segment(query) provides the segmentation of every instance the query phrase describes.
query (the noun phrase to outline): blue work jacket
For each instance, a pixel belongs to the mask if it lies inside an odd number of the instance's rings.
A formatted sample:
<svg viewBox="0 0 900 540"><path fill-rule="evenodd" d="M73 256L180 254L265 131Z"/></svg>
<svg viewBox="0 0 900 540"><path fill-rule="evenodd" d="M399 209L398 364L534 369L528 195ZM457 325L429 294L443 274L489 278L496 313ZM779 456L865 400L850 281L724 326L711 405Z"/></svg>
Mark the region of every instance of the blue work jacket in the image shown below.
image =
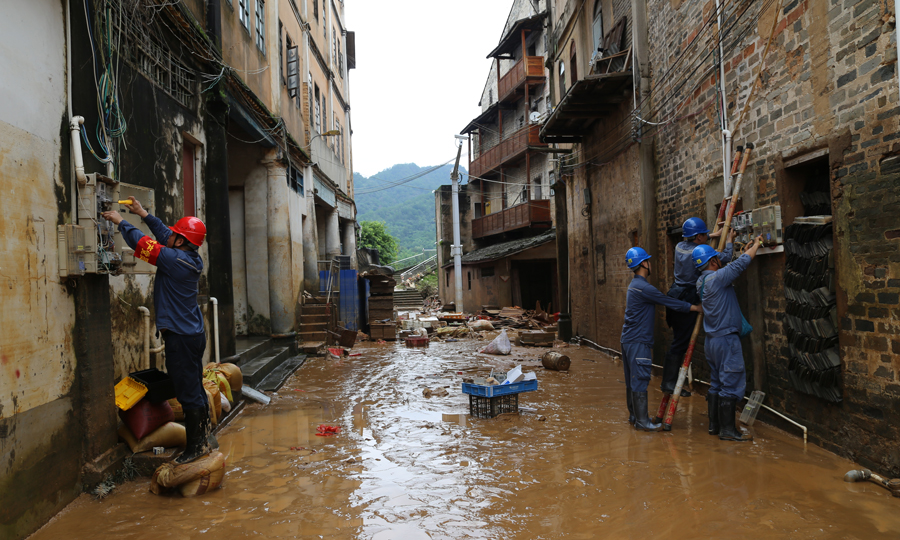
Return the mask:
<svg viewBox="0 0 900 540"><path fill-rule="evenodd" d="M691 241L685 240L676 245L674 257L674 276L676 285L693 287L700 276L700 271L695 268L692 254L694 249L699 245ZM733 243L727 243L725 248L719 257L723 264L727 264L731 260L733 252Z"/></svg>
<svg viewBox="0 0 900 540"><path fill-rule="evenodd" d="M748 254L743 254L733 262L715 272L708 270L704 271L696 283L697 290L702 299L704 330L709 337L716 337L739 333L742 326L742 317L733 281L745 271L752 260Z"/></svg>
<svg viewBox="0 0 900 540"><path fill-rule="evenodd" d="M687 302L669 297L663 294L640 275L635 275L627 290L625 317L621 339L621 343L642 343L653 344L655 305L662 305L680 312L689 312L692 305Z"/></svg>
<svg viewBox="0 0 900 540"><path fill-rule="evenodd" d="M167 330L184 335L196 335L204 332L204 320L197 301L199 279L203 268L203 260L197 252L170 248L164 246L172 232L157 217L148 214L144 220L157 240L151 239L125 220L119 223L119 229L126 242L135 252L135 257L156 266L157 270L154 285L154 302L157 330Z"/></svg>

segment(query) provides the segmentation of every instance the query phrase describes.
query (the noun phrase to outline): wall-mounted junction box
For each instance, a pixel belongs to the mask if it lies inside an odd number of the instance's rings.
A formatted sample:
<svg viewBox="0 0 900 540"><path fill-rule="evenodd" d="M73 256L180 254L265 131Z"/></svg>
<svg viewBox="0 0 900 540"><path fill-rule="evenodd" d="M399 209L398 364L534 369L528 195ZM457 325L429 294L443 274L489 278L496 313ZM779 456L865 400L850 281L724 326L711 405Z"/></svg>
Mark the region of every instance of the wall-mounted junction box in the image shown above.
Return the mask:
<svg viewBox="0 0 900 540"><path fill-rule="evenodd" d="M759 235L763 235L763 245L757 253L762 254L782 252L784 239L781 212L781 207L777 205L771 205L733 215L731 228L735 233L735 242L739 244L746 244Z"/></svg>
<svg viewBox="0 0 900 540"><path fill-rule="evenodd" d="M86 273L123 274L155 274L155 267L134 257L132 249L128 247L115 225L102 218L101 213L110 210L119 211L127 221L147 235L151 235L148 227L137 215L132 214L116 201L134 196L148 212L153 212L155 194L153 189L121 183L102 175L94 173L86 175L88 181L78 187L77 201L78 225L63 225L58 228L59 270L61 277L77 277Z"/></svg>

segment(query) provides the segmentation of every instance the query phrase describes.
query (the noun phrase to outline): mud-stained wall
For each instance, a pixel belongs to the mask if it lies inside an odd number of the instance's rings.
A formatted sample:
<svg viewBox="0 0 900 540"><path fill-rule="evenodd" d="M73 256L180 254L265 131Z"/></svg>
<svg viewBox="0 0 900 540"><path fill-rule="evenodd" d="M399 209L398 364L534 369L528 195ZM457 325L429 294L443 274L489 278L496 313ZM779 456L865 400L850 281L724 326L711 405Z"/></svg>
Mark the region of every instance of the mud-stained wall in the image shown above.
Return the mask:
<svg viewBox="0 0 900 540"><path fill-rule="evenodd" d="M726 106L731 123L738 119L759 73L760 85L741 124L732 126L736 145L752 141L756 146L745 181L744 208L778 203L785 209L797 204L795 180L785 172L785 162L815 150L826 151L827 177L822 179L831 189L838 299L843 402L834 404L796 390L788 378L789 351L783 319L786 306L783 285L785 255L761 255L738 285L742 308L749 318L761 321L750 339L743 342L751 386L767 391L767 403L809 426L811 440L889 475L900 475L900 428L894 420L900 410L900 330L897 307L900 290L900 222L896 218L900 199L898 120L897 50L891 2L851 2L835 5L805 0L789 3L780 14L772 6L725 53ZM721 196L721 161L714 103L714 80L701 80L697 86L687 85L683 93L668 98L681 106L678 120L659 132L657 148L660 247L669 243L665 233L692 215L711 217ZM710 12L710 4L651 0L647 10L651 17L651 63L665 73L698 30L697 22ZM738 21L755 20L760 4L756 4ZM762 55L774 23L775 32L767 57ZM695 362L695 374L704 379L705 362ZM666 259L667 280L671 280L671 259ZM760 291L758 300L749 292Z"/></svg>
<svg viewBox="0 0 900 540"><path fill-rule="evenodd" d="M78 420L73 411L73 395L77 395L76 368L73 334L75 311L72 295L58 275L56 229L69 217L67 128L66 111L65 47L62 4L58 2L30 2L17 7L15 16L0 18L0 40L8 46L0 47L0 73L29 75L15 78L15 85L6 85L0 105L0 185L4 194L0 199L0 287L3 307L0 311L0 538L19 538L30 533L77 495L81 461Z"/></svg>

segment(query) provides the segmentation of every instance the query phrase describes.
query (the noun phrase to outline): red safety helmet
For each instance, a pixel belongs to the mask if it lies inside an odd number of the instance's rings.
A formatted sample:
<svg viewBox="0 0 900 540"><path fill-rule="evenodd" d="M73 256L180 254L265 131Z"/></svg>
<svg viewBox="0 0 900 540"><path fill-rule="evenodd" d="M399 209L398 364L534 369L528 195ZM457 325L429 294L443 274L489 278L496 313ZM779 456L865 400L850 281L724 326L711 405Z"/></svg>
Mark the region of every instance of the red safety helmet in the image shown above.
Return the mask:
<svg viewBox="0 0 900 540"><path fill-rule="evenodd" d="M191 216L187 216L180 219L175 225L170 227L172 231L184 237L189 242L197 247L201 246L205 238L207 230L203 222L198 218Z"/></svg>

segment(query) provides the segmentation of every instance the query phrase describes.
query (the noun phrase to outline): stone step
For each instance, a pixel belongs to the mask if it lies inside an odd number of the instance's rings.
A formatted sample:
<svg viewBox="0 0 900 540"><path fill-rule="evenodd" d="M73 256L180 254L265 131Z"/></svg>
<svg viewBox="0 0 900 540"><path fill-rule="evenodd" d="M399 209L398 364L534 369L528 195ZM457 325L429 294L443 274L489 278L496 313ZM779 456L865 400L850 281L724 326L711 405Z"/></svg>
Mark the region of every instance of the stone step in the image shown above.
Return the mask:
<svg viewBox="0 0 900 540"><path fill-rule="evenodd" d="M326 341L328 335L326 331L318 331L302 332L297 333L299 338L303 343L310 342Z"/></svg>
<svg viewBox="0 0 900 540"><path fill-rule="evenodd" d="M305 312L301 314L300 319L301 324L328 324L329 316L324 313L307 313Z"/></svg>
<svg viewBox="0 0 900 540"><path fill-rule="evenodd" d="M254 388L256 388L268 374L274 370L287 358L291 355L291 351L290 347L278 347L267 351L262 355L247 361L242 362L240 366L243 374L244 383Z"/></svg>
<svg viewBox="0 0 900 540"><path fill-rule="evenodd" d="M299 330L300 332L321 331L326 331L328 325L325 321L320 323L301 323Z"/></svg>
<svg viewBox="0 0 900 540"><path fill-rule="evenodd" d="M307 357L304 353L300 355L292 356L284 361L275 369L265 377L259 385L257 389L261 391L270 392L278 391L283 385L303 364Z"/></svg>
<svg viewBox="0 0 900 540"><path fill-rule="evenodd" d="M273 345L273 339L265 336L249 336L236 339L236 353L233 359L233 363L240 365L244 362L262 355L271 349Z"/></svg>

